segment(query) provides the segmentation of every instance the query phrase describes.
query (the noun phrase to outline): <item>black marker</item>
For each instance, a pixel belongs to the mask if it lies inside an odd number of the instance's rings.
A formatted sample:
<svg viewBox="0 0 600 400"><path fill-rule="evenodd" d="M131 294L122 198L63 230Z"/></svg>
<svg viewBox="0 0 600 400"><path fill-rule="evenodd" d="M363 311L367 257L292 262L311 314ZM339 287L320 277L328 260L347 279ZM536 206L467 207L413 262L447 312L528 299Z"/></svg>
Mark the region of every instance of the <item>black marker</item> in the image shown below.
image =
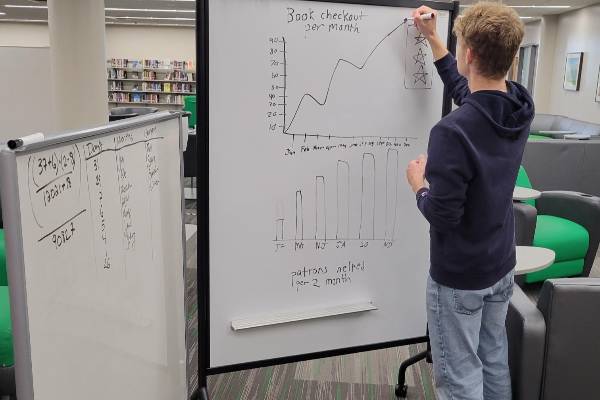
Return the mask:
<svg viewBox="0 0 600 400"><path fill-rule="evenodd" d="M43 133L38 133L26 136L21 138L9 140L7 143L8 148L12 150L35 143L36 142L42 141L45 137Z"/></svg>

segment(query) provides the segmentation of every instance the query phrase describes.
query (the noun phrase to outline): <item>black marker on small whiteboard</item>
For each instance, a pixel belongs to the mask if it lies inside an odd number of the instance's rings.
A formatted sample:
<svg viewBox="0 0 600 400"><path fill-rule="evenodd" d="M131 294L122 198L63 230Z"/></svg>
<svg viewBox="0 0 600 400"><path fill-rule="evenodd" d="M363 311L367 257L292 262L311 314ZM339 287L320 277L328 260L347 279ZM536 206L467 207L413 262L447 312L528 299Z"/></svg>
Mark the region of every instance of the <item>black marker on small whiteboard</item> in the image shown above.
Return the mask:
<svg viewBox="0 0 600 400"><path fill-rule="evenodd" d="M429 20L434 19L435 15L434 13L424 13L426 14L421 14L420 17L423 20ZM408 21L409 20L414 20L414 18L412 17L406 17L408 18L404 18L404 22Z"/></svg>
<svg viewBox="0 0 600 400"><path fill-rule="evenodd" d="M45 136L43 133L36 133L31 135L25 136L21 138L9 140L6 145L12 150L38 142L43 140Z"/></svg>

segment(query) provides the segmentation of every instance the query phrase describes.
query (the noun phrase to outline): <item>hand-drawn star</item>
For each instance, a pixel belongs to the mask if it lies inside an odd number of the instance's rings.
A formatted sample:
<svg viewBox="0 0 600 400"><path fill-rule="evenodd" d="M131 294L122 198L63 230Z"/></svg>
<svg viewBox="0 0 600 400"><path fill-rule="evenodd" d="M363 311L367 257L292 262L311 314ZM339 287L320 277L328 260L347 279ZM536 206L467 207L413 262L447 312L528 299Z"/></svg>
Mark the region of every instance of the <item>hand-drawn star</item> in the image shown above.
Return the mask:
<svg viewBox="0 0 600 400"><path fill-rule="evenodd" d="M415 64L425 66L426 62L426 55L423 51L422 48L419 48L418 53L413 56L413 60L415 61Z"/></svg>
<svg viewBox="0 0 600 400"><path fill-rule="evenodd" d="M417 36L414 37L415 41L415 46L419 46L420 45L426 47L428 47L427 41L425 37L419 32Z"/></svg>
<svg viewBox="0 0 600 400"><path fill-rule="evenodd" d="M414 81L414 85L417 85L417 83L421 83L426 86L428 83L427 81L429 73L425 72L418 72L413 74Z"/></svg>

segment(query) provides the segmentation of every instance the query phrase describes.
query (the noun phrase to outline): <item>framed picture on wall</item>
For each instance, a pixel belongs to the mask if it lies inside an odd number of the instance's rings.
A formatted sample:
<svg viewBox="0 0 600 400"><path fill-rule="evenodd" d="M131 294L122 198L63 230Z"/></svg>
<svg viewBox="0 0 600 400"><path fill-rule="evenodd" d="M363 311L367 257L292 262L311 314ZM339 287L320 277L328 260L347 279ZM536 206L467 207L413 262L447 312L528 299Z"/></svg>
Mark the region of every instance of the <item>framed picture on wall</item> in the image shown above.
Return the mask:
<svg viewBox="0 0 600 400"><path fill-rule="evenodd" d="M599 65L598 77L597 81L597 85L595 95L595 100L596 102L600 102L600 67Z"/></svg>
<svg viewBox="0 0 600 400"><path fill-rule="evenodd" d="M580 81L582 69L583 54L581 51L576 53L568 53L566 59L565 67L564 80L563 86L565 90L578 91L580 87Z"/></svg>

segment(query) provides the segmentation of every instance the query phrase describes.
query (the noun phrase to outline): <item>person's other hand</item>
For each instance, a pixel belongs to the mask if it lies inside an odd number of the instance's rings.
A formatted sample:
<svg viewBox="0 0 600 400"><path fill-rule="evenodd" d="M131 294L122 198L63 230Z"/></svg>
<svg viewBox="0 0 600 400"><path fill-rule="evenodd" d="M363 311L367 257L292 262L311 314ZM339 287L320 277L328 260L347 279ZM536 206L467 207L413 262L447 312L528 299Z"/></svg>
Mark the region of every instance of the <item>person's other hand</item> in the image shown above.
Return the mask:
<svg viewBox="0 0 600 400"><path fill-rule="evenodd" d="M427 162L427 159L425 155L420 155L417 160L412 160L409 164L406 172L407 180L414 193L418 192L421 188L425 187L425 180L424 175Z"/></svg>
<svg viewBox="0 0 600 400"><path fill-rule="evenodd" d="M436 11L429 7L425 6L422 6L413 11L412 16L414 20L416 26L419 31L428 39L435 37L437 35L436 24L437 15ZM422 19L421 16L423 14L427 14L433 12L434 18L427 20Z"/></svg>

